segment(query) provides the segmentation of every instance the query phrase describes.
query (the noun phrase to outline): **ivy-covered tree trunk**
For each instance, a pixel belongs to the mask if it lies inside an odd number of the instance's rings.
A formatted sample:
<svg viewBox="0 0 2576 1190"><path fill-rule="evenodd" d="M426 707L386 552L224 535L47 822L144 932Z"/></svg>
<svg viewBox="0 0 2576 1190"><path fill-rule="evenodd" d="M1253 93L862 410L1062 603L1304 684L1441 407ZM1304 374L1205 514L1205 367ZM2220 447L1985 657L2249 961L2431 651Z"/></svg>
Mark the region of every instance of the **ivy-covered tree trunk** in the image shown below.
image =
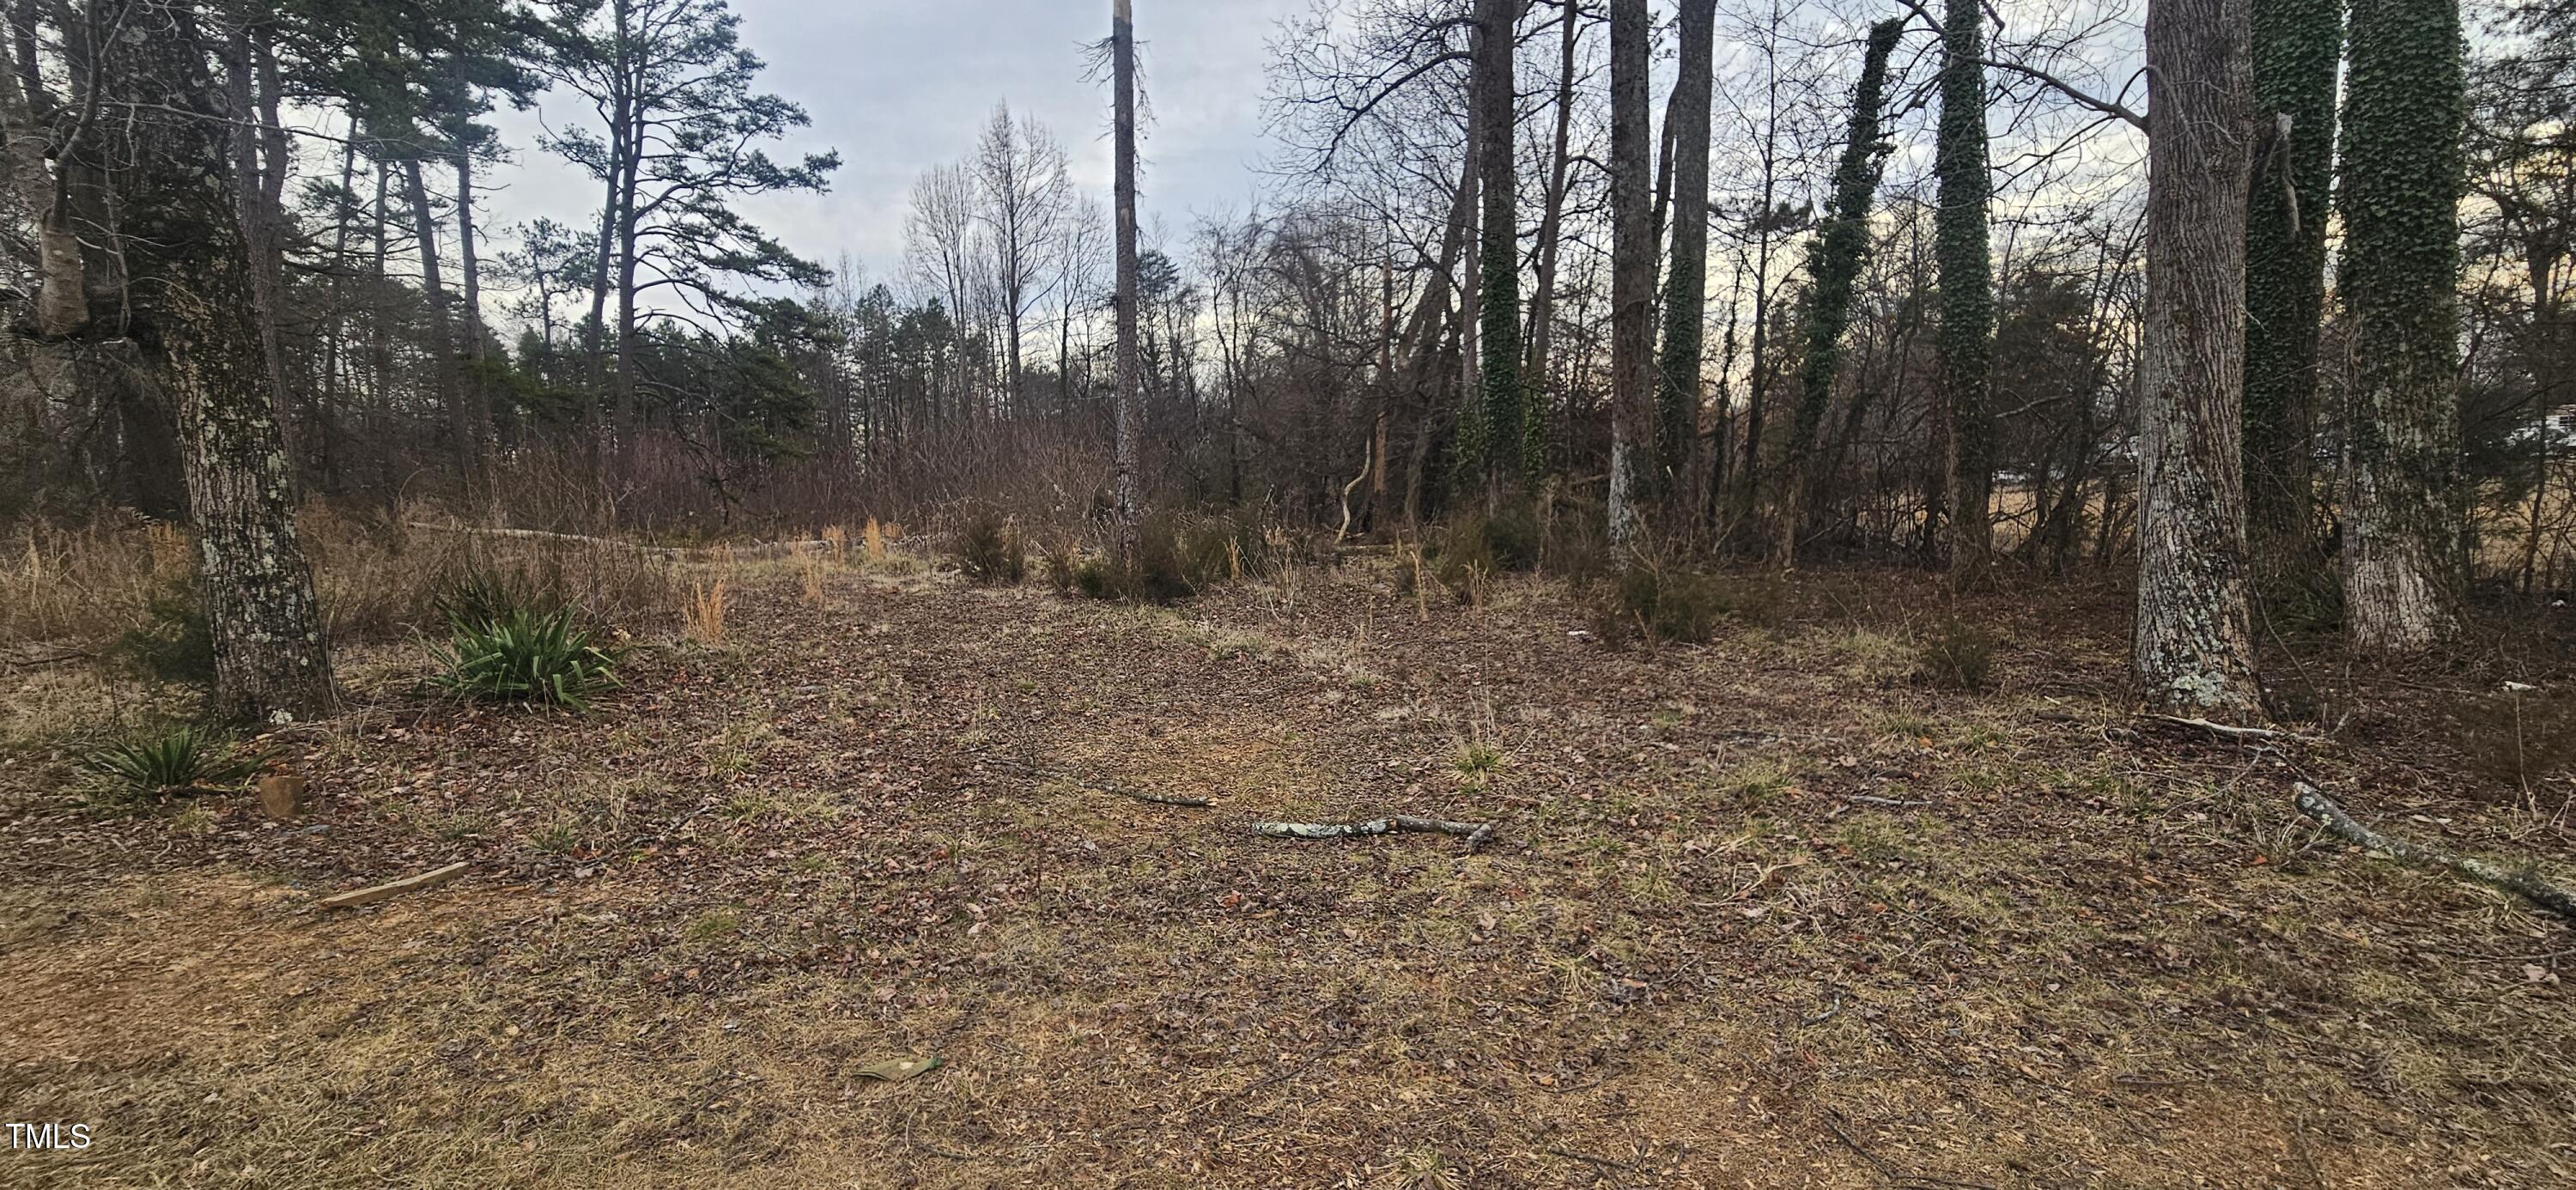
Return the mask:
<svg viewBox="0 0 2576 1190"><path fill-rule="evenodd" d="M2139 570L2133 664L2141 698L2152 709L2222 719L2255 718L2261 710L2249 627L2240 436L2244 332L2244 222L2252 138L2248 0L2152 0L2145 29L2152 125L2146 222L2146 285L2140 365L2138 544Z"/></svg>
<svg viewBox="0 0 2576 1190"><path fill-rule="evenodd" d="M2465 84L2457 0L2357 0L2352 10L2342 211L2346 234L2339 289L2352 311L2357 372L2345 440L2342 564L2347 631L2355 648L2378 654L2416 649L2441 641L2456 629L2464 566L2455 372L2457 360L2458 199L2464 176L2461 139L2465 118Z"/></svg>
<svg viewBox="0 0 2576 1190"><path fill-rule="evenodd" d="M1669 117L1672 152L1671 260L1664 287L1663 336L1658 393L1657 464L1670 508L1691 508L1691 462L1698 435L1705 333L1711 97L1716 0L1682 0L1679 15L1678 71Z"/></svg>
<svg viewBox="0 0 2576 1190"><path fill-rule="evenodd" d="M1902 23L1894 19L1879 22L1870 29L1862 71L1854 91L1847 140L1833 177L1834 189L1812 260L1812 284L1801 373L1801 392L1781 477L1781 518L1774 552L1781 566L1794 564L1804 490L1811 482L1809 462L1841 363L1841 342L1850 321L1856 286L1871 246L1870 216L1887 146L1882 140L1881 129L1886 63L1902 32Z"/></svg>
<svg viewBox="0 0 2576 1190"><path fill-rule="evenodd" d="M201 92L177 91L164 106L206 117L174 125L148 147L128 230L136 251L137 336L179 415L186 481L199 546L199 586L216 653L212 712L231 722L275 722L327 713L335 704L334 682L309 569L297 533L291 474L278 422L275 378L262 334L251 262L259 192L237 169L256 124L218 85ZM183 26L182 37L153 50L174 82L205 69Z"/></svg>
<svg viewBox="0 0 2576 1190"><path fill-rule="evenodd" d="M1943 393L1950 410L1949 447L1950 572L1954 586L1969 587L1985 581L1991 554L1991 493L1994 466L1990 371L1995 312L1987 215L1990 196L1982 26L1984 10L1977 0L1948 0L1945 18L1941 109L1935 167L1939 179L1935 232L1941 318L1936 344Z"/></svg>
<svg viewBox="0 0 2576 1190"><path fill-rule="evenodd" d="M1138 473L1139 387L1141 382L1138 335L1137 163L1134 42L1131 0L1114 0L1111 48L1114 100L1115 314L1116 390L1114 416L1114 466L1113 491L1122 555L1132 559L1141 504Z"/></svg>
<svg viewBox="0 0 2576 1190"><path fill-rule="evenodd" d="M1637 471L1641 446L1651 452L1654 372L1652 310L1656 245L1651 226L1651 198L1648 81L1651 28L1645 0L1612 0L1609 9L1611 44L1611 131L1610 196L1613 217L1611 367L1612 371L1612 434L1608 482L1608 537L1614 546L1630 545L1641 533Z"/></svg>
<svg viewBox="0 0 2576 1190"><path fill-rule="evenodd" d="M1531 417L1521 367L1517 186L1514 145L1516 26L1522 0L1476 0L1476 34L1471 92L1476 107L1481 203L1477 304L1480 413L1466 423L1461 446L1471 467L1479 464L1495 485L1533 480L1545 469L1539 421Z"/></svg>
<svg viewBox="0 0 2576 1190"><path fill-rule="evenodd" d="M2313 447L2328 214L2336 123L2336 94L2343 36L2343 0L2252 0L2252 61L2258 139L2247 223L2247 304L2243 428L2249 535L2259 591L2279 595L2312 583L2324 566L2314 516Z"/></svg>

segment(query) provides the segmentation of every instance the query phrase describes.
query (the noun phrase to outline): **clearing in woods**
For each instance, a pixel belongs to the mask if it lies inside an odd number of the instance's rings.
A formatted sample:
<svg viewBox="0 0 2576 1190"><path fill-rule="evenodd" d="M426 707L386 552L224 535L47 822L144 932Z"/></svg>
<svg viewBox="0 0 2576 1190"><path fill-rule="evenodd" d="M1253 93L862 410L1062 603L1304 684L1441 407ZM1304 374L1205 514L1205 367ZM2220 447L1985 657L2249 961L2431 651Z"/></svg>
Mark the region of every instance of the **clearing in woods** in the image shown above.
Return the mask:
<svg viewBox="0 0 2576 1190"><path fill-rule="evenodd" d="M246 797L127 818L89 814L65 794L66 726L124 693L69 669L13 674L0 883L0 1101L10 1119L91 1123L89 1149L0 1154L10 1185L403 1186L2539 1186L2576 1184L2576 1023L2564 981L2576 944L2567 926L2451 876L2404 870L2318 837L2289 807L2289 763L2323 779L2363 819L2482 853L2570 861L2569 825L2462 782L2437 726L2390 715L2373 743L2251 745L2144 727L2124 715L2119 592L2034 588L1972 608L2006 633L1989 693L1942 692L1911 676L1939 579L1884 571L1806 576L1776 625L1727 627L1706 647L1604 648L1558 584L1508 579L1479 610L1401 593L1383 560L1232 588L1167 611L964 586L948 575L834 574L816 608L785 569L739 568L729 641L639 650L624 690L578 718L424 700L417 649L355 650L347 715L286 737L316 796L302 821L273 823ZM1495 822L1488 846L1425 833L1318 842L1256 837L1254 819L1346 820L1392 813ZM320 910L319 897L465 860L464 879L355 910ZM916 1054L945 1065L897 1082L861 1071Z"/></svg>

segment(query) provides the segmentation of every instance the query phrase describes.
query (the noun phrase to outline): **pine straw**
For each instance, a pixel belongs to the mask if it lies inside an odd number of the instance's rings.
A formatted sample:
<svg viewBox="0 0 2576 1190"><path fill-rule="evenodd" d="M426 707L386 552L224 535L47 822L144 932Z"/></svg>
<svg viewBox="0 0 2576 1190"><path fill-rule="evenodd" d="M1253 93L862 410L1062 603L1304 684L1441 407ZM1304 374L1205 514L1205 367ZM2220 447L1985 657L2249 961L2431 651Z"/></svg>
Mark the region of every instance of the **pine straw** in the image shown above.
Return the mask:
<svg viewBox="0 0 2576 1190"><path fill-rule="evenodd" d="M60 809L38 762L10 768L17 809L0 833L0 1022L19 1057L0 1071L0 1099L26 1118L95 1121L101 1141L85 1154L12 1157L17 1182L278 1186L388 1177L408 1185L1818 1185L2554 1185L2576 1171L2576 1023L2562 982L2576 936L2477 889L2319 849L2259 852L2244 839L2291 840L2285 782L2241 746L2120 740L2116 619L2077 602L2022 612L1990 695L1931 693L1847 665L1854 626L1821 597L1778 632L1729 631L1705 649L1606 651L1566 635L1581 609L1535 583L1480 613L1437 607L1426 625L1381 573L1316 576L1292 615L1249 588L1201 600L1188 616L1289 647L1234 653L1180 639L1167 619L1038 593L836 577L819 612L786 569L740 584L729 646L644 654L622 699L587 720L409 707L388 695L308 746L327 834L263 824L247 805L215 806L202 834L163 819L88 821ZM1377 809L1501 822L1502 844L1470 857L1432 836L1288 847L1241 830L1251 817L1336 818ZM460 858L478 874L440 891L326 918L310 897ZM2515 822L2420 785L2405 808L2452 818L2455 843L2492 847ZM1026 766L1217 801L1211 809L1152 805L1030 775ZM1482 789L1463 790L1449 755L1470 732L1506 753ZM893 1086L854 1073L895 1053L939 1053L948 1068ZM2390 759L2360 750L2303 758L2329 774ZM2565 862L2569 837L2525 829L2517 847ZM1855 808L1846 793L1935 802L1930 809ZM1315 641L1376 677L1304 661ZM1846 596L1871 633L1909 629ZM1872 576L1892 610L1924 594Z"/></svg>

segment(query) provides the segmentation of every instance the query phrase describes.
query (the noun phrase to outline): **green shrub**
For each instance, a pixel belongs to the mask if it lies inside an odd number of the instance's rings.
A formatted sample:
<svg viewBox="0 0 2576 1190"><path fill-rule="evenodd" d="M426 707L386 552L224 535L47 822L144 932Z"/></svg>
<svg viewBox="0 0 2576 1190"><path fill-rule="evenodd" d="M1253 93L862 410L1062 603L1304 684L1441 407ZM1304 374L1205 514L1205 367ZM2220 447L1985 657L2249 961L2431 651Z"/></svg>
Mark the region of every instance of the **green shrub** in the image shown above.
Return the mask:
<svg viewBox="0 0 2576 1190"><path fill-rule="evenodd" d="M222 787L243 781L265 764L265 755L239 747L221 736L193 726L183 726L158 735L118 742L89 756L88 768L132 796L145 796Z"/></svg>
<svg viewBox="0 0 2576 1190"><path fill-rule="evenodd" d="M1980 627L1953 618L1943 622L1917 646L1918 674L1938 687L1961 690L1977 690L1985 687L1990 677L1993 655L1998 642L1992 634Z"/></svg>
<svg viewBox="0 0 2576 1190"><path fill-rule="evenodd" d="M155 678L169 681L208 682L214 678L214 648L209 622L192 576L181 576L158 586L147 599L144 623L125 631L108 647L107 654Z"/></svg>
<svg viewBox="0 0 2576 1190"><path fill-rule="evenodd" d="M584 710L595 693L621 685L615 673L616 657L598 643L590 630L579 625L571 608L544 614L514 611L501 620L478 623L454 621L450 640L430 645L430 653L442 671L432 679L434 686L465 696L497 701L518 701Z"/></svg>
<svg viewBox="0 0 2576 1190"><path fill-rule="evenodd" d="M1024 580L1026 573L1026 544L1017 527L999 513L991 510L979 510L968 517L958 533L957 555L961 571L971 581L981 585L1014 585Z"/></svg>

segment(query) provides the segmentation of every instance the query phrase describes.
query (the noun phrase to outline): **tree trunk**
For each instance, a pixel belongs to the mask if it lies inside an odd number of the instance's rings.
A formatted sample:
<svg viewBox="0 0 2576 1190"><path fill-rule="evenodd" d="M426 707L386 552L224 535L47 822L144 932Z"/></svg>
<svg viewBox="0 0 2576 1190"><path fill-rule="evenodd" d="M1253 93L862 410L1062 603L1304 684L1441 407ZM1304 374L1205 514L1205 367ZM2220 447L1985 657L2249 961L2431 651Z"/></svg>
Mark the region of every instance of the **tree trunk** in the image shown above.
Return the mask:
<svg viewBox="0 0 2576 1190"><path fill-rule="evenodd" d="M484 357L485 333L480 302L479 262L474 217L474 180L471 149L460 145L454 158L458 187L456 205L463 332L462 354L464 375L459 394L466 402L473 435L473 451L478 472L482 468L484 449L492 430L492 411Z"/></svg>
<svg viewBox="0 0 2576 1190"><path fill-rule="evenodd" d="M2315 525L2312 457L2329 197L2333 174L2337 82L2342 50L2342 0L2251 0L2252 68L2256 118L2264 127L2257 143L2247 225L2247 304L2243 442L2250 545L2259 595L2285 595L2306 588L2321 576L2324 562Z"/></svg>
<svg viewBox="0 0 2576 1190"><path fill-rule="evenodd" d="M2244 339L2244 226L2251 144L2248 0L2153 0L2145 28L2153 123L2146 218L2146 280L2140 367L2138 542L2139 573L2133 662L2140 695L2151 710L2226 720L2258 717L2261 711L2249 626L2239 431Z"/></svg>
<svg viewBox="0 0 2576 1190"><path fill-rule="evenodd" d="M1974 587L1985 582L1991 551L1992 428L1989 404L1991 351L1995 320L1988 219L1990 191L1984 82L1983 7L1975 0L1947 0L1941 115L1935 167L1938 178L1936 249L1942 320L1936 341L1944 403L1948 406L1950 571L1954 588Z"/></svg>
<svg viewBox="0 0 2576 1190"><path fill-rule="evenodd" d="M1564 0L1560 34L1560 62L1549 180L1538 232L1535 286L1530 301L1527 362L1524 369L1525 390L1533 402L1543 404L1539 395L1546 388L1554 333L1554 314L1563 211L1567 195L1578 37L1582 7L1581 0Z"/></svg>
<svg viewBox="0 0 2576 1190"><path fill-rule="evenodd" d="M405 185L420 262L421 281L429 322L431 373L442 409L446 409L451 448L464 479L471 485L479 471L479 439L468 401L457 378L455 338L449 312L449 296L444 287L435 225L418 157L404 161Z"/></svg>
<svg viewBox="0 0 2576 1190"><path fill-rule="evenodd" d="M2361 0L2353 5L2347 136L2342 205L2346 233L2340 290L2352 307L2357 374L2346 443L2343 566L2347 631L2357 650L2386 654L2422 649L2456 632L2465 571L2456 389L2459 251L2457 205L2465 171L2461 145L2466 103L2457 0Z"/></svg>
<svg viewBox="0 0 2576 1190"><path fill-rule="evenodd" d="M1678 71L1668 119L1669 144L1673 145L1671 263L1664 290L1663 337L1658 395L1658 463L1674 509L1689 508L1692 451L1698 438L1706 313L1707 225L1715 0L1684 0L1680 5Z"/></svg>
<svg viewBox="0 0 2576 1190"><path fill-rule="evenodd" d="M1133 560L1141 505L1139 490L1139 389L1141 381L1138 353L1137 143L1135 81L1136 62L1130 0L1113 0L1112 56L1114 107L1116 302L1116 394L1113 492L1122 555Z"/></svg>
<svg viewBox="0 0 2576 1190"><path fill-rule="evenodd" d="M1637 472L1639 448L1652 449L1654 365L1651 321L1656 245L1652 231L1648 84L1651 25L1645 0L1611 0L1611 143L1610 198L1613 218L1612 281L1612 434L1608 484L1608 535L1613 546L1635 545L1641 533Z"/></svg>
<svg viewBox="0 0 2576 1190"><path fill-rule="evenodd" d="M1834 176L1834 191L1812 259L1813 288L1808 313L1800 395L1781 478L1780 534L1774 544L1776 561L1784 567L1793 565L1802 523L1801 505L1812 482L1809 463L1840 370L1842 338L1849 325L1856 288L1872 244L1870 217L1885 149L1880 137L1886 62L1902 31L1901 21L1887 20L1872 26L1853 100L1845 145Z"/></svg>
<svg viewBox="0 0 2576 1190"><path fill-rule="evenodd" d="M311 578L297 535L292 480L277 419L277 385L262 315L256 266L262 193L242 166L256 155L253 109L248 102L247 56L237 42L227 57L231 82L208 97L214 119L187 126L164 143L169 151L155 167L171 172L162 200L140 215L135 237L158 283L137 288L148 296L143 337L165 388L178 405L187 483L199 547L199 583L216 656L212 712L229 722L270 723L328 713L336 698Z"/></svg>
<svg viewBox="0 0 2576 1190"><path fill-rule="evenodd" d="M1522 0L1476 0L1476 45L1472 68L1482 202L1477 299L1480 414L1461 430L1469 480L1489 479L1497 486L1532 482L1545 468L1537 422L1528 416L1521 366L1516 157L1514 146L1516 27Z"/></svg>

